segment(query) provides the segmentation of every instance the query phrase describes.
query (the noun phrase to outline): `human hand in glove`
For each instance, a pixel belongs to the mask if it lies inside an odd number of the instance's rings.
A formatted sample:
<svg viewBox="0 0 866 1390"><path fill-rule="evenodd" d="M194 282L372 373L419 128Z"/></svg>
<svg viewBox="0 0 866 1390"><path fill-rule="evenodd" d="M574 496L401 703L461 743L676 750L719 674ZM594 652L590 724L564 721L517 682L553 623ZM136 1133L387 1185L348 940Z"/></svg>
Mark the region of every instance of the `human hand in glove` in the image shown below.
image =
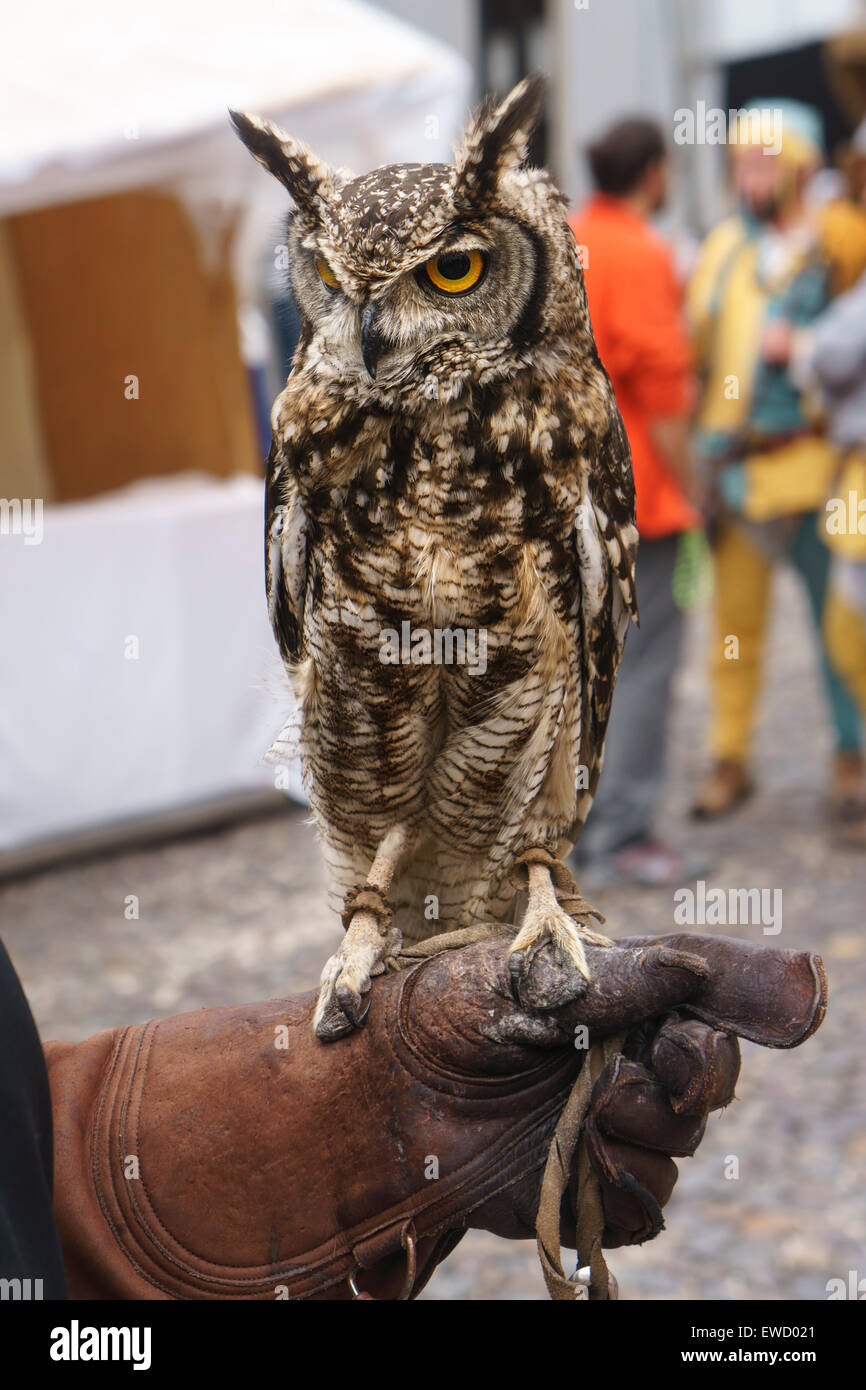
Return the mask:
<svg viewBox="0 0 866 1390"><path fill-rule="evenodd" d="M558 1119L594 1044L623 1037L595 1079L585 1120L586 1158L599 1182L604 1245L636 1243L656 1234L677 1176L674 1158L695 1152L710 1112L731 1100L739 1069L738 1036L772 1047L795 1047L818 1028L826 1008L826 985L819 957L717 937L681 934L588 948L591 980L569 975L560 958L543 945L522 978L520 1000L512 992L507 936L424 957L435 942L421 943L419 964L375 981L376 1000L363 1029L324 1047L309 1028L315 996L193 1013L127 1030L112 1030L80 1044L47 1044L56 1137L56 1208L72 1296L152 1298L398 1298L414 1296L469 1226L514 1239L534 1236L542 1174ZM572 1186L562 1199L560 1233L565 1244L576 1243ZM123 1168L131 1153L137 1160L138 1181Z"/></svg>

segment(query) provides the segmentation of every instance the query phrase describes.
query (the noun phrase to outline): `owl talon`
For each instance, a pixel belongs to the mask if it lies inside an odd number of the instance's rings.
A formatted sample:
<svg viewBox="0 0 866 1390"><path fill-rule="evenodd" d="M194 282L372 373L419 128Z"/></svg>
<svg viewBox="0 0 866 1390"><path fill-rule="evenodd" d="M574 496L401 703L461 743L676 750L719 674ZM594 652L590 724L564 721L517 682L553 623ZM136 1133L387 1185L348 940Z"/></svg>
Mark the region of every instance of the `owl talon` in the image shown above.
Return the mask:
<svg viewBox="0 0 866 1390"><path fill-rule="evenodd" d="M384 934L380 931L375 917L367 910L354 912L341 948L326 964L322 973L319 997L313 1019L313 1027L317 1037L326 1042L346 1035L361 1026L370 1008L372 978L385 972L385 961L400 945L399 933L391 928Z"/></svg>
<svg viewBox="0 0 866 1390"><path fill-rule="evenodd" d="M590 976L579 926L561 908L545 905L537 908L529 907L507 958L512 993L522 1007L537 1010L551 1010L584 993Z"/></svg>
<svg viewBox="0 0 866 1390"><path fill-rule="evenodd" d="M330 1041L352 1032L362 1024L370 1008L371 973L358 958L340 959L342 952L328 962L323 973L320 994L313 1020L314 1032L323 1041Z"/></svg>
<svg viewBox="0 0 866 1390"><path fill-rule="evenodd" d="M369 1011L371 982L369 976L356 987L343 983L338 983L336 990L336 997L339 1008L348 1020L352 1028L359 1027Z"/></svg>
<svg viewBox="0 0 866 1390"><path fill-rule="evenodd" d="M549 937L545 937L526 950L512 951L508 958L511 993L520 1007L537 1011L547 1011L555 1009L585 993L588 979Z"/></svg>
<svg viewBox="0 0 866 1390"><path fill-rule="evenodd" d="M314 1026L314 1031L319 1040L325 1042L333 1041L354 1031L356 1025L342 1013L340 1009L332 1005L320 1011L318 1007Z"/></svg>

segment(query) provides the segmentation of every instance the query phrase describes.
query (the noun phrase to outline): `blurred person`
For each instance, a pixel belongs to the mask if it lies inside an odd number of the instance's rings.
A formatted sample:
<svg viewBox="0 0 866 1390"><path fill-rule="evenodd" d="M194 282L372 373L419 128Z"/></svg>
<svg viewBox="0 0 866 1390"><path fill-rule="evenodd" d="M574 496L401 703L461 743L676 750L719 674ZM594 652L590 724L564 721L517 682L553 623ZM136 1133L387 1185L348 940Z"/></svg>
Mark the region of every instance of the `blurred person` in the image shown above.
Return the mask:
<svg viewBox="0 0 866 1390"><path fill-rule="evenodd" d="M618 122L587 150L596 193L569 218L584 264L590 314L599 354L613 385L631 447L640 539L637 568L641 628L631 630L621 664L606 747L604 773L577 852L578 862L593 861L593 876L660 885L681 881L701 871L653 835L653 819L663 782L672 681L681 648L683 614L674 599L674 573L681 536L702 524L697 509L698 486L690 461L689 418L695 402L691 352L671 250L653 229L650 219L665 205L669 173L665 142L658 125L638 117Z"/></svg>
<svg viewBox="0 0 866 1390"><path fill-rule="evenodd" d="M692 814L705 820L732 812L752 791L748 762L760 685L773 567L782 560L791 562L803 582L821 647L822 675L837 748L829 794L836 822L857 816L864 785L861 722L852 690L822 636L831 557L818 518L838 463L837 448L824 436L816 404L791 375L789 359L792 336L812 324L826 308L834 291L845 286L866 264L866 225L847 219L848 232L840 240L838 203L808 204L804 191L823 161L823 130L819 113L797 102L771 101L741 114L731 133L731 169L740 209L707 237L689 287L688 302L703 377L697 422L701 448L713 471L716 588L711 677L713 767L698 792Z"/></svg>
<svg viewBox="0 0 866 1390"><path fill-rule="evenodd" d="M864 245L866 241L866 146L861 125L854 137L837 152L837 167L820 171L816 178L826 175L838 181L836 196L830 196L828 182L822 186L828 191L827 204L821 216L821 234L823 246L832 268L831 291L833 295L845 292L857 282L864 268ZM810 190L814 197L815 182L813 178Z"/></svg>
<svg viewBox="0 0 866 1390"><path fill-rule="evenodd" d="M840 459L821 521L831 560L823 622L824 635L830 659L856 697L862 714L866 718L866 269L854 286L839 296L810 328L792 335L789 354L792 372L803 387L815 384L821 391L830 436L839 451ZM839 808L840 839L856 848L866 848L866 789L853 785L846 805ZM866 174L866 118L856 133L850 148L852 157L861 159ZM866 210L866 176L854 188Z"/></svg>

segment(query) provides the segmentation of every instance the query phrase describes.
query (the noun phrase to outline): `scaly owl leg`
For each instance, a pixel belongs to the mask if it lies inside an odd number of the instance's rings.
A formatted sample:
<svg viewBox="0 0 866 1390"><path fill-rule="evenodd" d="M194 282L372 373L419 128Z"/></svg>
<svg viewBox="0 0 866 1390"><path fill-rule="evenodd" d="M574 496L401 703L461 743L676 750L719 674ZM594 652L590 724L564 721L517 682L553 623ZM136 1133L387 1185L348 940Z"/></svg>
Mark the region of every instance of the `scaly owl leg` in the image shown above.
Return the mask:
<svg viewBox="0 0 866 1390"><path fill-rule="evenodd" d="M528 902L520 926L509 953L509 965L514 990L523 1003L539 1008L555 1008L573 994L579 979L590 979L583 943L604 946L612 945L611 941L593 930L585 919L591 915L600 916L576 894L576 886L570 891L563 889L564 900L572 907L575 915L570 915L559 901L552 868L564 870L550 854L548 862L540 862L529 853L526 860L528 879ZM550 961L541 979L531 979L532 966L538 952L549 943L553 945L560 969L550 968Z"/></svg>
<svg viewBox="0 0 866 1390"><path fill-rule="evenodd" d="M391 911L387 894L400 863L405 857L409 838L405 826L397 826L391 830L379 846L365 884L346 896L344 914L346 933L340 950L329 959L322 971L319 996L313 1020L314 1031L322 1041L331 1041L350 1032L362 1023L369 1005L364 1006L363 996L370 991L372 977L384 973L386 960L399 951L402 943L399 931L391 925Z"/></svg>

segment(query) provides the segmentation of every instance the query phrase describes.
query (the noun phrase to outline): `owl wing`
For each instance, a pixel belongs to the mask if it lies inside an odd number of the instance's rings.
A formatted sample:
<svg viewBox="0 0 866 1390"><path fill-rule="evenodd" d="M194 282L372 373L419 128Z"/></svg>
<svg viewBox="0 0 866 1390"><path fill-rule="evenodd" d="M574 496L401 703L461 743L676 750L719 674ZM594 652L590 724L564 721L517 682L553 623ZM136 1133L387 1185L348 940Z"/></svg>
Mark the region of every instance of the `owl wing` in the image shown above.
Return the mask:
<svg viewBox="0 0 866 1390"><path fill-rule="evenodd" d="M268 459L265 507L265 562L268 605L270 620L284 663L294 666L302 656L305 599L308 580L308 525L296 482L276 443L272 443Z"/></svg>
<svg viewBox="0 0 866 1390"><path fill-rule="evenodd" d="M578 515L575 534L580 580L582 703L580 762L588 771L588 786L579 792L575 839L588 813L598 783L615 682L630 620L639 621L634 577L638 535L635 523L635 500L630 451L625 430L617 407L613 404L608 431L600 441L596 457L590 458L585 502Z"/></svg>

